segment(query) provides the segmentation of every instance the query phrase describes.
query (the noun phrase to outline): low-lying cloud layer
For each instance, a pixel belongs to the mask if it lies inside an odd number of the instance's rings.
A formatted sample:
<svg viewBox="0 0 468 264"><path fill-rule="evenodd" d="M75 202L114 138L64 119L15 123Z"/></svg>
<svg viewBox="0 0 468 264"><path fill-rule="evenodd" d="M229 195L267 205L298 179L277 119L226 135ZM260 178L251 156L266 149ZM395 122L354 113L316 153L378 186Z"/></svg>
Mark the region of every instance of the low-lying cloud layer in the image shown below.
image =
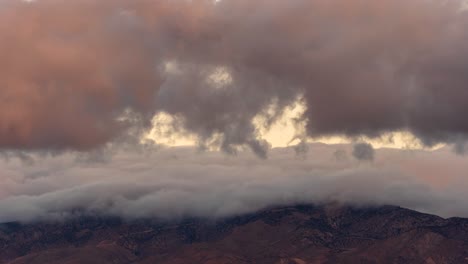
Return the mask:
<svg viewBox="0 0 468 264"><path fill-rule="evenodd" d="M364 135L373 137L389 131L409 131L415 134L427 145L443 142L462 144L467 136L468 70L468 16L461 8L462 0L441 1L431 0L296 0L292 1L268 0L193 0L130 1L122 0L46 0L30 1L2 0L0 8L0 148L26 150L90 150L128 134L138 137L151 126L151 120L155 113L165 112L177 118L173 129L187 131L198 136L201 144L215 143L227 152L235 152L238 146L248 146L259 155L265 156L269 144L260 138L252 120L262 114L268 127L288 106L301 99L307 109L300 120L306 123L306 137L341 134L353 137Z"/></svg>
<svg viewBox="0 0 468 264"><path fill-rule="evenodd" d="M309 146L310 151L306 156L296 157L293 148L273 149L269 160L262 160L248 153L234 157L224 155L218 152L207 152L195 155L196 148L170 148L148 153L130 151L116 152L114 158L103 163L96 163L94 158L86 161L70 154L49 158L26 166L17 159L0 162L1 175L0 182L0 223L15 220L25 221L62 218L78 214L116 215L128 218L157 217L169 219L189 216L215 218L251 212L267 206L286 205L297 203L318 203L334 201L357 205L371 205L394 204L445 216L468 216L467 191L468 183L465 176L468 166L464 159L444 149L435 152L392 150L387 149L377 150L374 163L363 163L351 157L352 146L331 146L316 144Z"/></svg>
<svg viewBox="0 0 468 264"><path fill-rule="evenodd" d="M253 211L266 206L296 203L337 201L355 204L394 204L446 216L468 216L466 162L445 149L434 152L395 150L376 150L366 144L331 147L305 144L309 138L345 135L356 142L391 132L413 133L426 147L441 143L455 144L456 153L465 154L468 131L468 12L461 9L463 0L220 0L66 0L0 0L0 152L5 159L0 162L0 222L58 218L80 213L90 213L136 217L152 216L170 218L187 216L220 217ZM189 133L208 151L213 146L233 155L246 147L258 156L271 158L260 160L245 151L234 157L215 152L194 153L201 148L173 148L154 151L155 145L141 143L142 136L159 124L151 123L157 114L169 116L171 121L161 129L171 136ZM304 106L293 123L299 128L293 142L302 142L294 148L272 150L259 131L275 123L289 106ZM33 163L35 156L45 152L52 153Z"/></svg>

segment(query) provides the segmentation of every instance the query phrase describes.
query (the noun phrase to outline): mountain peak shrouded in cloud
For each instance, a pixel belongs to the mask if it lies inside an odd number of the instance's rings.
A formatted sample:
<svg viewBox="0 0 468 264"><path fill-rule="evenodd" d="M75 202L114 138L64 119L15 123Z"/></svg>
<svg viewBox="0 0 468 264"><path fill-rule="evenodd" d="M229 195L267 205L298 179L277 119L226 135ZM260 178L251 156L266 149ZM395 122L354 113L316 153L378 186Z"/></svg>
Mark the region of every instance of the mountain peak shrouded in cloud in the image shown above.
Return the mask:
<svg viewBox="0 0 468 264"><path fill-rule="evenodd" d="M224 151L235 152L238 146L247 146L262 157L270 145L262 139L252 120L264 114L264 125L268 126L300 98L306 108L300 119L306 123L306 137L335 135L376 137L386 132L405 131L413 133L426 145L463 142L468 134L468 124L465 119L468 100L468 42L468 15L461 9L462 1L402 0L339 0L249 1L245 0L199 1L166 0L158 1L93 0L75 1L43 0L28 2L8 0L0 2L0 148L22 150L90 150L129 134L137 138L151 127L151 121L156 113L166 113L178 119L174 130L183 130L195 135L202 145L214 142Z"/></svg>
<svg viewBox="0 0 468 264"><path fill-rule="evenodd" d="M73 218L77 216L115 216L127 219L155 218L170 219L203 218L216 219L253 212L269 206L334 202L356 205L397 205L445 216L468 216L466 171L468 167L465 157L455 155L467 153L468 123L465 119L468 107L468 12L461 8L463 1L410 0L124 0L0 0L0 223ZM375 141L393 141L399 149L385 149ZM309 144L324 138L340 145ZM285 149L272 142L275 137L284 140ZM176 144L166 148L163 140L173 140ZM442 146L454 144L456 154Z"/></svg>
<svg viewBox="0 0 468 264"><path fill-rule="evenodd" d="M16 221L27 222L69 219L79 216L114 216L130 219L151 218L173 220L178 220L195 217L212 220L254 212L270 206L309 203L324 203L335 202L354 205L377 205L394 204L447 217L456 216L468 216L466 172L468 168L467 160L445 148L434 151L385 149L378 149L372 163L363 163L356 159L345 157L354 148L349 145L337 145L309 144L310 152L305 156L296 157L294 148L276 148L270 151L269 159L259 159L250 152L242 153L236 157L226 156L214 150L195 155L196 147L165 148L143 155L137 151L124 150L116 151L112 159L101 161L98 153L86 159L67 153L53 157L44 157L41 161L27 166L13 159L8 162L0 159L0 223Z"/></svg>

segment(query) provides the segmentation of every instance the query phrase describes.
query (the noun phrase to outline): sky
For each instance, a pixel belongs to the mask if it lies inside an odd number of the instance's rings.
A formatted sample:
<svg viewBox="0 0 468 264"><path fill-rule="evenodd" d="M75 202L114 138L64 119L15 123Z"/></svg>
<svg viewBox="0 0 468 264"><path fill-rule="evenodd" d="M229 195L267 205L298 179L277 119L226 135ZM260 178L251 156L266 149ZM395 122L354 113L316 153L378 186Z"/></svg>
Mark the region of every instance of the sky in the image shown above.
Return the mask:
<svg viewBox="0 0 468 264"><path fill-rule="evenodd" d="M463 0L254 0L163 0L159 1L139 0L38 0L34 1L0 0L0 152L3 160L0 166L0 221L31 220L69 215L73 212L162 217L199 216L214 217L242 213L271 205L299 202L324 202L336 200L352 204L395 204L446 216L468 216L461 188L468 182L463 176L467 150L468 124L465 117L468 113L468 13Z"/></svg>

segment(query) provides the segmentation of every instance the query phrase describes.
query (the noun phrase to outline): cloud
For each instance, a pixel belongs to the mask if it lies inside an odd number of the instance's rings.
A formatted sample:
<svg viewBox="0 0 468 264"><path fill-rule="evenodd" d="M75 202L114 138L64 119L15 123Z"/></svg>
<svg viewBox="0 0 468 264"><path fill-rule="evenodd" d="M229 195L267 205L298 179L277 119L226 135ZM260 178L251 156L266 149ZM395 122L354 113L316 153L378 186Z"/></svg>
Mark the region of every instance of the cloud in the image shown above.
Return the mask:
<svg viewBox="0 0 468 264"><path fill-rule="evenodd" d="M307 139L325 136L345 136L353 139L378 137L388 132L412 132L423 144L452 143L457 153L464 153L468 131L466 116L468 73L468 13L460 9L461 1L409 0L256 0L192 0L131 1L121 0L48 0L32 1L0 0L0 154L0 221L59 218L79 212L137 217L152 216L170 218L186 216L219 217L253 211L266 206L304 202L324 202L332 200L356 204L395 204L438 214L468 216L465 173L467 163L443 149L435 152L374 150L368 145L330 147L304 144ZM202 150L214 146L227 153L240 153L236 159L216 152L193 154L196 149L184 148L155 151L159 146L140 142L141 137L153 127L164 125L151 122L156 113L170 116L170 122L160 129L170 135L193 134ZM296 149L273 149L262 137L258 127L268 128L299 101L303 109L293 124L305 124L305 130L297 132L294 139L301 142ZM255 159L245 148L259 156L267 159ZM354 155L358 160L349 159L347 153ZM359 160L373 160L362 165Z"/></svg>
<svg viewBox="0 0 468 264"><path fill-rule="evenodd" d="M317 0L273 1L259 0L187 1L171 0L153 1L95 0L71 1L45 0L29 2L7 0L0 2L0 148L22 150L91 150L130 135L137 138L150 128L153 114L164 112L174 116L180 126L174 126L174 130L184 130L196 135L201 145L214 143L226 152L234 152L244 145L264 157L269 146L259 135L252 121L259 115L264 115L266 127L280 117L286 108L301 98L307 108L302 118L307 124L307 136L337 135L374 137L389 131L411 131L426 145L465 140L468 128L464 119L468 95L467 91L468 15L460 9L461 1L405 0Z"/></svg>
<svg viewBox="0 0 468 264"><path fill-rule="evenodd" d="M373 161L375 157L375 151L372 145L367 143L358 143L353 146L353 151L352 153L354 157L358 160L363 161Z"/></svg>
<svg viewBox="0 0 468 264"><path fill-rule="evenodd" d="M333 154L333 156L336 160L337 161L342 162L347 160L348 159L348 155L346 151L342 149L338 148Z"/></svg>
<svg viewBox="0 0 468 264"><path fill-rule="evenodd" d="M321 144L309 145L310 151L306 157L297 157L293 148L281 148L273 149L268 160L259 159L249 152L237 157L227 156L219 152L198 153L196 148L168 148L146 155L140 152L125 150L116 152L112 159L102 163L77 161L75 156L70 153L44 158L39 162L25 166L20 160L0 161L1 176L0 181L0 222L58 219L79 214L116 215L128 218L155 217L170 219L190 216L195 217L217 218L251 212L269 206L299 203L318 203L334 201L356 205L371 205L394 204L445 216L468 216L466 171L468 166L462 158L445 149L434 152L380 149L373 163L358 165L358 161L348 159L338 160L334 157L337 150L350 151L352 146L329 146Z"/></svg>

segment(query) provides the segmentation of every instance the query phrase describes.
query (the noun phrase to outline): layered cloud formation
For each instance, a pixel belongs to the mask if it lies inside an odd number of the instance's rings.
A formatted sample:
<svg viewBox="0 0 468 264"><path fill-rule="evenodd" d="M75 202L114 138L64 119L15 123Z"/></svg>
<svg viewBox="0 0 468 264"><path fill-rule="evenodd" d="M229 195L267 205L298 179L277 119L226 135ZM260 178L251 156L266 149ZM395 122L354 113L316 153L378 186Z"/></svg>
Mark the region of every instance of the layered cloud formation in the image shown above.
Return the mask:
<svg viewBox="0 0 468 264"><path fill-rule="evenodd" d="M196 148L168 148L153 152L118 151L112 160L103 162L94 156L87 159L68 154L47 158L28 166L14 159L9 162L0 161L0 222L58 219L84 214L109 215L121 216L125 218L156 217L167 219L190 217L216 218L251 212L268 206L287 205L298 203L319 203L338 202L360 206L391 204L399 205L444 216L468 216L466 172L468 165L463 158L446 149L442 149L435 152L381 149L377 151L374 163L363 162L352 157L352 147L348 145L334 146L315 144L309 146L310 152L305 156L295 157L293 148L279 148L272 150L268 160L262 160L249 153L235 157L226 156L218 152L210 152L194 155Z"/></svg>
<svg viewBox="0 0 468 264"><path fill-rule="evenodd" d="M305 138L327 135L366 136L374 137L389 131L409 131L418 136L425 145L432 145L439 142L463 143L468 132L468 124L465 119L468 100L468 31L468 15L461 9L462 1L410 0L295 0L291 1L251 0L194 1L172 0L151 1L101 0L66 1L54 0L25 1L5 0L0 2L0 148L26 150L89 150L129 134L137 137L151 126L151 118L158 113L168 113L177 119L174 129L187 131L196 135L201 144L215 143L227 152L234 152L237 146L247 146L263 157L269 144L261 139L253 123L256 116L263 115L265 127L274 122L288 106L301 99L307 109L299 121L306 123Z"/></svg>
<svg viewBox="0 0 468 264"><path fill-rule="evenodd" d="M0 222L58 218L79 213L113 214L128 217L181 217L186 216L219 217L256 210L265 206L306 202L341 202L357 204L395 204L446 216L468 216L464 160L444 149L435 151L375 150L366 143L337 147L306 144L307 139L332 136L349 137L356 142L394 132L414 135L423 145L431 147L439 143L455 144L456 153L466 153L468 102L468 17L461 0L220 0L68 0L0 0L0 152L6 159L0 161ZM246 146L259 157L266 157L270 146L259 130L266 131L294 105L303 107L292 123L299 127L295 140L301 143L293 148L271 150L266 161L242 151ZM173 148L155 151L156 146L142 144L143 135L160 127L170 137L185 134L195 137L201 147L214 147L228 153L241 151L237 158L216 152L193 153L201 148ZM155 116L167 116L170 123L153 122ZM61 154L35 157L42 152Z"/></svg>

